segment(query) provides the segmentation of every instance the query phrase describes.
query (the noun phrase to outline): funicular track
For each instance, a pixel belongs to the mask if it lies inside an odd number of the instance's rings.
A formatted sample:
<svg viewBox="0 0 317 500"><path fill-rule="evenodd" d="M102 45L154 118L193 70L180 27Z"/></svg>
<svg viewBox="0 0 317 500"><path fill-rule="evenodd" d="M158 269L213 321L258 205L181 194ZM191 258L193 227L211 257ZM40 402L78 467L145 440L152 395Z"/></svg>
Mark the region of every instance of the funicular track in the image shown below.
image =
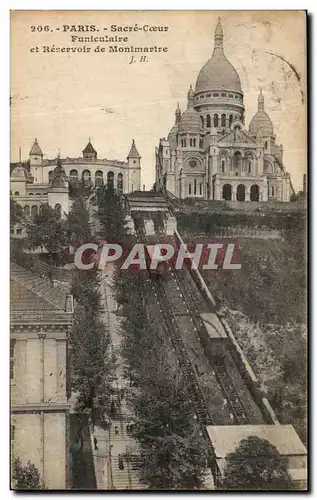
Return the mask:
<svg viewBox="0 0 317 500"><path fill-rule="evenodd" d="M245 412L244 408L237 391L226 368L223 360L219 359L212 363L210 363L215 373L217 380L222 391L227 400L227 402L230 407L236 423L241 425L251 423ZM170 270L179 288L191 317L193 324L196 328L200 339L199 333L205 328L199 314L196 306L197 302L197 295L193 288L193 284L189 274L189 270L185 267L179 272L171 266ZM158 243L160 242L158 238Z"/></svg>

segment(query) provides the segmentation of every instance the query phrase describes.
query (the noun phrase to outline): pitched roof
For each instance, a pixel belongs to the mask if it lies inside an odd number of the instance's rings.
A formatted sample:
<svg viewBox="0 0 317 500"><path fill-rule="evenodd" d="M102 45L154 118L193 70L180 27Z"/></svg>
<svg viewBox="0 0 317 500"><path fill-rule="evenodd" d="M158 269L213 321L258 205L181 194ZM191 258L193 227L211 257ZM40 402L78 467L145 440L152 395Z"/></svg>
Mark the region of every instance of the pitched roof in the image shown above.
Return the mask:
<svg viewBox="0 0 317 500"><path fill-rule="evenodd" d="M35 139L35 140L29 154L32 155L43 155L43 153L40 147L36 138Z"/></svg>
<svg viewBox="0 0 317 500"><path fill-rule="evenodd" d="M96 155L96 151L89 140L89 141L86 147L84 148L83 153L95 153Z"/></svg>
<svg viewBox="0 0 317 500"><path fill-rule="evenodd" d="M135 140L133 138L132 143L132 145L129 153L127 158L141 158L141 157L137 149L135 144Z"/></svg>
<svg viewBox="0 0 317 500"><path fill-rule="evenodd" d="M54 286L51 280L38 274L25 269L19 266L15 263L11 261L11 268L10 307L12 311L35 311L44 310L65 312L67 307L67 297L70 295L67 289L60 285Z"/></svg>

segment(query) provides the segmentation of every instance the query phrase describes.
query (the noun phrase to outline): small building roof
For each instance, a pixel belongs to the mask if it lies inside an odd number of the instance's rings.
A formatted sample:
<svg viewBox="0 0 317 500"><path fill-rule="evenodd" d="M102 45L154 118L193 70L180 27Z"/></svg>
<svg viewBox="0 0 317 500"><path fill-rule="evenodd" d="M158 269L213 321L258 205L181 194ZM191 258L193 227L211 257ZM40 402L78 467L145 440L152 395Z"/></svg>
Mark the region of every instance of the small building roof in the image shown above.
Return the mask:
<svg viewBox="0 0 317 500"><path fill-rule="evenodd" d="M31 149L29 155L43 155L43 153L40 147L36 138Z"/></svg>
<svg viewBox="0 0 317 500"><path fill-rule="evenodd" d="M61 285L54 286L49 278L43 277L36 273L19 266L15 263L11 261L11 271L10 275L11 281L10 292L10 309L12 312L17 311L43 311L48 310L50 311L71 312L67 310L69 293L67 289Z"/></svg>
<svg viewBox="0 0 317 500"><path fill-rule="evenodd" d="M249 425L211 426L207 426L207 431L215 451L217 459L224 458L229 454L235 451L239 445L241 440L245 439L251 436L255 436L261 439L266 440L277 448L278 452L282 455L306 455L307 451L292 425Z"/></svg>
<svg viewBox="0 0 317 500"><path fill-rule="evenodd" d="M141 157L137 149L135 144L135 140L133 138L132 143L132 145L129 153L127 158L141 158Z"/></svg>
<svg viewBox="0 0 317 500"><path fill-rule="evenodd" d="M89 141L87 145L82 152L85 153L97 154L96 150L94 148L91 143L90 138Z"/></svg>

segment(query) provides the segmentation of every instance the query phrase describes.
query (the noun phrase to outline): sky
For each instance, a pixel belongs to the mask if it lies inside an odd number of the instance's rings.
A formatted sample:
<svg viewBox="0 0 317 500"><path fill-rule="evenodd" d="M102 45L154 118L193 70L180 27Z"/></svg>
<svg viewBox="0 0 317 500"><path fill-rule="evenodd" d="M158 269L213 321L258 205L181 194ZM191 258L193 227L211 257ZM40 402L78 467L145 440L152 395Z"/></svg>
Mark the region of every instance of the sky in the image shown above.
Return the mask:
<svg viewBox="0 0 317 500"><path fill-rule="evenodd" d="M150 189L155 179L155 149L161 137L166 137L175 120L174 112L178 102L183 112L187 105L187 93L191 83L194 89L199 71L212 54L214 45L214 30L219 16L223 25L225 54L239 73L244 94L246 128L257 109L257 96L261 87L265 98L265 110L272 119L277 144L284 144L284 167L290 173L295 191L302 189L303 175L306 171L306 15L299 11L74 11L14 11L11 17L11 162L19 161L19 147L25 160L36 136L46 158L55 158L59 150L62 157L79 157L90 138L100 158L125 160L134 137L141 157L141 183ZM70 40L74 36L128 36L126 46L166 46L169 51L149 54L147 62L139 62L139 54L135 54L138 61L130 65L131 53L108 53L108 43L77 43ZM89 53L43 53L42 47L75 47L83 45L92 49ZM167 31L153 31L111 32L110 25L133 27L138 26L168 27ZM99 32L63 32L63 26L97 25ZM106 52L92 52L97 45L106 48Z"/></svg>

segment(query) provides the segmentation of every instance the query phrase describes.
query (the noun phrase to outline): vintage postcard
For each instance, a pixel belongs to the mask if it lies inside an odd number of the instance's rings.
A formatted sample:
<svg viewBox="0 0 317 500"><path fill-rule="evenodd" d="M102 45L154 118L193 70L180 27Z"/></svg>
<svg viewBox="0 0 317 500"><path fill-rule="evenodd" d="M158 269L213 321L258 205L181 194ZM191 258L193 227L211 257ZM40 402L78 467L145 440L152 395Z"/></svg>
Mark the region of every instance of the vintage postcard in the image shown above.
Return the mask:
<svg viewBox="0 0 317 500"><path fill-rule="evenodd" d="M306 312L307 98L306 11L91 11L11 11L11 72L10 95L11 127L10 198L11 287L10 302L11 484L13 490L285 491L307 489L307 329Z"/></svg>

